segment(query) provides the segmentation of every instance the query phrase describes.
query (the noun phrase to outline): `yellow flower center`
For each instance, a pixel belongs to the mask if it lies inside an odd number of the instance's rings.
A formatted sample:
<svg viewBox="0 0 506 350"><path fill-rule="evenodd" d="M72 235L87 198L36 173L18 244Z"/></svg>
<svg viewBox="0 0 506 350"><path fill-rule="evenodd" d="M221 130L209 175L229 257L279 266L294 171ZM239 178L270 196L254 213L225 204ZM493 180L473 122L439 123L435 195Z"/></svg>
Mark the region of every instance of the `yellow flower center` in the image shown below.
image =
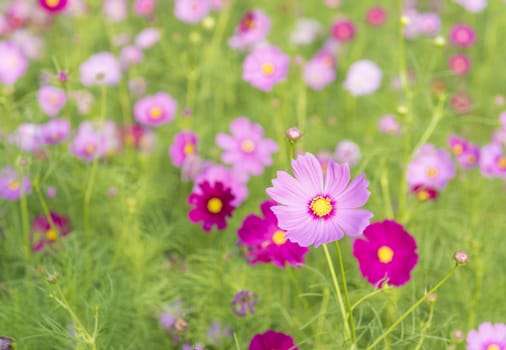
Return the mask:
<svg viewBox="0 0 506 350"><path fill-rule="evenodd" d="M194 153L195 152L195 148L193 144L192 143L189 143L185 144L183 151L185 155L189 155Z"/></svg>
<svg viewBox="0 0 506 350"><path fill-rule="evenodd" d="M46 5L50 7L55 7L59 4L59 0L46 0Z"/></svg>
<svg viewBox="0 0 506 350"><path fill-rule="evenodd" d="M437 169L433 167L432 167L428 169L427 174L430 178L432 178L436 177L437 173Z"/></svg>
<svg viewBox="0 0 506 350"><path fill-rule="evenodd" d="M95 152L96 148L93 144L88 144L85 148L86 153L89 154L93 154Z"/></svg>
<svg viewBox="0 0 506 350"><path fill-rule="evenodd" d="M18 61L15 57L11 57L7 59L7 67L11 69L15 69L18 65Z"/></svg>
<svg viewBox="0 0 506 350"><path fill-rule="evenodd" d="M506 156L503 156L499 158L498 163L499 168L502 170L506 169Z"/></svg>
<svg viewBox="0 0 506 350"><path fill-rule="evenodd" d="M463 148L461 144L455 144L452 148L454 155L458 156L459 155L463 152Z"/></svg>
<svg viewBox="0 0 506 350"><path fill-rule="evenodd" d="M429 193L427 191L423 190L419 191L416 195L417 199L421 201L424 201L428 199L429 197Z"/></svg>
<svg viewBox="0 0 506 350"><path fill-rule="evenodd" d="M210 199L207 204L207 208L210 213L215 214L220 213L223 207L223 202L218 198L213 197L213 198Z"/></svg>
<svg viewBox="0 0 506 350"><path fill-rule="evenodd" d="M263 74L268 75L272 75L274 73L275 69L274 65L271 63L266 63L262 65L261 69L263 73Z"/></svg>
<svg viewBox="0 0 506 350"><path fill-rule="evenodd" d="M250 140L249 139L242 141L241 145L241 149L245 152L247 153L251 153L255 148L255 144Z"/></svg>
<svg viewBox="0 0 506 350"><path fill-rule="evenodd" d="M286 241L285 232L280 230L279 230L275 232L272 237L272 241L277 245L283 245Z"/></svg>
<svg viewBox="0 0 506 350"><path fill-rule="evenodd" d="M149 116L153 119L160 119L163 113L162 109L159 107L155 107L157 106L150 108L149 112Z"/></svg>
<svg viewBox="0 0 506 350"><path fill-rule="evenodd" d="M13 182L10 182L8 187L9 189L14 191L18 189L20 185L19 182L15 181L11 181Z"/></svg>
<svg viewBox="0 0 506 350"><path fill-rule="evenodd" d="M318 196L312 199L310 206L309 206L313 214L318 217L322 217L326 216L331 212L333 208L330 199L322 196Z"/></svg>
<svg viewBox="0 0 506 350"><path fill-rule="evenodd" d="M486 349L487 350L500 350L500 347L499 346L495 344L493 344L489 345Z"/></svg>
<svg viewBox="0 0 506 350"><path fill-rule="evenodd" d="M59 235L58 231L52 228L50 228L50 229L46 231L46 239L51 242L55 242L57 239Z"/></svg>
<svg viewBox="0 0 506 350"><path fill-rule="evenodd" d="M470 164L474 164L476 161L476 157L473 155L469 155L468 158L468 163Z"/></svg>
<svg viewBox="0 0 506 350"><path fill-rule="evenodd" d="M386 246L382 246L378 249L377 254L378 258L382 264L383 263L386 264L386 263L390 263L393 259L394 253L392 249L390 247Z"/></svg>

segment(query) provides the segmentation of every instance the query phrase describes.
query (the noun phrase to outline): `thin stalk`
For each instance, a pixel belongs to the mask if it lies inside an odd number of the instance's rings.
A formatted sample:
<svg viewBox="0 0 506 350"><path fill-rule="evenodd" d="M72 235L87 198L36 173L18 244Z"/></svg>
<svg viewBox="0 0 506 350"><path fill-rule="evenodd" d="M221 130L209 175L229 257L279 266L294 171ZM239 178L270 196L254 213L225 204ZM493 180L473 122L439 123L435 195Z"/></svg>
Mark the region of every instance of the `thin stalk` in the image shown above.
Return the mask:
<svg viewBox="0 0 506 350"><path fill-rule="evenodd" d="M428 328L430 328L434 313L435 307L435 302L431 302L433 303L430 303L429 315L423 326L422 331L422 333L415 349L416 350L420 350L424 342L425 338L425 334Z"/></svg>
<svg viewBox="0 0 506 350"><path fill-rule="evenodd" d="M337 249L339 265L341 273L341 276L346 304L348 311L348 321L350 326L352 343L354 346L357 342L354 320L348 290L347 285L347 281L345 272L343 259L340 247L339 241L335 241Z"/></svg>
<svg viewBox="0 0 506 350"><path fill-rule="evenodd" d="M370 345L365 350L372 350L376 346L396 328L403 320L423 303L427 298L429 296L434 293L452 276L459 266L457 263L432 289L423 296L414 304L387 329L383 334L379 337Z"/></svg>
<svg viewBox="0 0 506 350"><path fill-rule="evenodd" d="M337 278L334 267L332 263L328 248L324 243L323 248L326 258L331 275L334 287L335 288L339 306L341 311L345 333L345 339L348 344L351 339L351 333L347 319L347 315L344 304L342 295L341 290L338 283Z"/></svg>
<svg viewBox="0 0 506 350"><path fill-rule="evenodd" d="M383 288L376 289L376 290L372 292L367 294L354 303L351 307L351 310L353 310L359 305L363 302L372 297L384 291L385 287L381 287Z"/></svg>

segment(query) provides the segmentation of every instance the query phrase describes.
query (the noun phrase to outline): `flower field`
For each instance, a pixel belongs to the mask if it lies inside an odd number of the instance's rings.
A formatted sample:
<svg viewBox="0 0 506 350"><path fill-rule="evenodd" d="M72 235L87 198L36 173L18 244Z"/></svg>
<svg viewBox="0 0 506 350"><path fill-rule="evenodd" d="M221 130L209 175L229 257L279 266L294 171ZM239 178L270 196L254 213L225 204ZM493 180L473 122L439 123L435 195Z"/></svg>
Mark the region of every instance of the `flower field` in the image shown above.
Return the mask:
<svg viewBox="0 0 506 350"><path fill-rule="evenodd" d="M505 264L506 250L502 243L506 225L506 49L501 33L506 33L505 0L390 1L307 0L7 0L0 3L0 310L0 349L91 349L278 350L401 349L506 350Z"/></svg>

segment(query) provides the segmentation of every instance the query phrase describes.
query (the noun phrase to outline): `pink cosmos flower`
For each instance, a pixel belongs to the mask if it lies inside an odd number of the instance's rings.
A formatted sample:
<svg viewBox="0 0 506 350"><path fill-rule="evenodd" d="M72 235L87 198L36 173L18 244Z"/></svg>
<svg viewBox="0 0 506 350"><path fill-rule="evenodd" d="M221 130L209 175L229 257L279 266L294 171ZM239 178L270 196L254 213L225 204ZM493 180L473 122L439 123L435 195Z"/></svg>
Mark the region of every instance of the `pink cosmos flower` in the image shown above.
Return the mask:
<svg viewBox="0 0 506 350"><path fill-rule="evenodd" d="M39 0L39 5L45 10L50 13L55 13L63 11L66 7L68 2L68 0Z"/></svg>
<svg viewBox="0 0 506 350"><path fill-rule="evenodd" d="M393 115L384 115L380 120L378 124L378 128L381 133L393 135L399 135L400 133L400 127L398 123Z"/></svg>
<svg viewBox="0 0 506 350"><path fill-rule="evenodd" d="M25 57L30 60L37 60L44 56L45 52L45 42L43 38L39 36L34 34L28 30L18 30L12 34L11 37L12 42L15 43Z"/></svg>
<svg viewBox="0 0 506 350"><path fill-rule="evenodd" d="M39 150L42 143L41 133L41 129L40 125L35 124L31 123L21 123L16 130L11 136L9 140L13 142L22 150L26 152L35 152Z"/></svg>
<svg viewBox="0 0 506 350"><path fill-rule="evenodd" d="M483 146L480 153L480 170L482 175L489 178L502 177L506 177L506 157L501 146L497 144L488 144Z"/></svg>
<svg viewBox="0 0 506 350"><path fill-rule="evenodd" d="M64 106L66 102L66 96L65 91L60 88L52 86L47 85L40 88L37 94L37 99L42 109L48 116L53 117L57 115Z"/></svg>
<svg viewBox="0 0 506 350"><path fill-rule="evenodd" d="M420 148L420 149L411 162L408 164L406 178L407 176L407 181L410 186L423 185L441 190L445 188L446 184L455 176L455 166L449 153L443 149L437 149L431 144L426 144Z"/></svg>
<svg viewBox="0 0 506 350"><path fill-rule="evenodd" d="M470 112L473 106L473 102L472 98L468 93L464 92L459 92L452 96L450 101L452 107L457 113L461 114L465 114Z"/></svg>
<svg viewBox="0 0 506 350"><path fill-rule="evenodd" d="M81 83L86 86L97 85L106 85L110 86L118 84L121 78L120 62L109 52L102 52L100 53L94 54L81 64L79 68L80 71Z"/></svg>
<svg viewBox="0 0 506 350"><path fill-rule="evenodd" d="M479 326L477 330L471 330L467 335L466 341L467 345L466 350L506 350L506 324L500 323L493 324L489 322L484 322Z"/></svg>
<svg viewBox="0 0 506 350"><path fill-rule="evenodd" d="M261 334L257 334L251 339L248 350L273 350L271 349L280 350L298 350L298 347L296 347L293 338L289 335L271 330L269 330Z"/></svg>
<svg viewBox="0 0 506 350"><path fill-rule="evenodd" d="M304 264L304 257L310 250L306 247L302 247L296 243L292 242L285 237L285 231L281 230L278 226L277 218L271 210L272 206L277 204L273 201L264 201L260 207L264 218L254 215L250 215L246 217L238 231L238 236L241 244L248 248L247 257L251 264L262 263L272 263L280 268L284 268L286 263L292 266L299 267Z"/></svg>
<svg viewBox="0 0 506 350"><path fill-rule="evenodd" d="M135 0L133 7L134 13L140 16L148 16L154 13L154 12L156 8L156 0Z"/></svg>
<svg viewBox="0 0 506 350"><path fill-rule="evenodd" d="M290 61L289 56L285 55L281 50L273 46L258 47L247 56L243 64L243 71L242 78L258 89L268 92L278 83L285 80L287 75Z"/></svg>
<svg viewBox="0 0 506 350"><path fill-rule="evenodd" d="M41 252L45 247L55 243L59 240L60 237L65 237L71 232L71 228L69 220L67 217L59 215L52 211L50 213L50 220L45 216L39 216L34 219L32 226L31 234L32 248L34 252Z"/></svg>
<svg viewBox="0 0 506 350"><path fill-rule="evenodd" d="M2 169L0 173L0 198L10 201L15 201L21 198L22 195L27 195L31 190L31 182L27 176L20 177L16 170L11 167L7 166Z"/></svg>
<svg viewBox="0 0 506 350"><path fill-rule="evenodd" d="M448 61L448 65L451 71L455 74L461 76L465 75L469 72L471 67L471 63L470 59L467 55L463 54L454 54L456 55L451 56L449 60Z"/></svg>
<svg viewBox="0 0 506 350"><path fill-rule="evenodd" d="M448 146L449 146L451 150L453 155L457 157L461 155L468 147L469 145L469 141L461 137L456 136L451 134L448 138Z"/></svg>
<svg viewBox="0 0 506 350"><path fill-rule="evenodd" d="M196 134L191 131L183 131L175 135L173 142L169 150L169 154L171 158L173 164L177 167L181 167L184 163L187 157L198 153L198 139Z"/></svg>
<svg viewBox="0 0 506 350"><path fill-rule="evenodd" d="M290 36L290 42L296 45L308 45L314 42L323 32L321 23L316 20L307 18L301 18L297 20L295 28L292 32Z"/></svg>
<svg viewBox="0 0 506 350"><path fill-rule="evenodd" d="M411 187L411 190L419 201L436 200L439 194L438 190L433 187L426 186L424 185L418 184Z"/></svg>
<svg viewBox="0 0 506 350"><path fill-rule="evenodd" d="M128 15L128 2L125 0L104 0L102 10L106 19L112 22L120 22L126 19Z"/></svg>
<svg viewBox="0 0 506 350"><path fill-rule="evenodd" d="M274 200L280 204L271 208L278 220L279 227L286 231L286 238L302 246L307 247L313 244L317 246L343 238L345 233L351 236L358 236L369 223L372 213L359 207L363 206L368 200L370 193L367 189L368 183L363 173L349 184L350 176L348 163L341 165L331 160L328 163L325 177L321 166L316 157L309 152L292 161L292 168L296 178L283 171L277 171L277 177L272 182L273 186L266 190L267 194Z"/></svg>
<svg viewBox="0 0 506 350"><path fill-rule="evenodd" d="M141 49L136 46L132 45L129 45L122 48L120 54L119 61L120 59L120 64L122 69L126 69L131 66L139 63L142 62L143 58L143 53Z"/></svg>
<svg viewBox="0 0 506 350"><path fill-rule="evenodd" d="M216 140L217 145L224 150L222 157L222 161L227 164L232 164L238 170L245 172L246 174L259 175L263 173L264 167L272 165L272 154L278 151L278 146L273 140L264 138L264 133L263 129L259 124L253 123L246 117L239 117L232 121L230 128L233 135L229 135L221 133L217 135Z"/></svg>
<svg viewBox="0 0 506 350"><path fill-rule="evenodd" d="M142 126L138 124L134 124L130 125L125 125L120 128L119 133L120 137L122 141L122 147L133 147L141 151L148 151L152 148L154 139L153 141L154 136L152 131L147 127Z"/></svg>
<svg viewBox="0 0 506 350"><path fill-rule="evenodd" d="M195 182L196 186L194 187L193 192L200 193L200 187L196 185L207 180L211 185L215 185L218 181L231 188L231 191L234 197L231 203L234 207L238 207L246 198L248 195L248 188L246 184L248 179L246 174L243 172L238 172L233 169L229 169L221 165L209 164L198 164L201 170L200 174L196 177ZM186 159L194 159L194 157L190 157Z"/></svg>
<svg viewBox="0 0 506 350"><path fill-rule="evenodd" d="M160 92L152 96L147 96L137 102L134 107L134 114L135 118L139 123L150 126L159 126L170 122L174 119L177 108L177 103L169 94L162 92Z"/></svg>
<svg viewBox="0 0 506 350"><path fill-rule="evenodd" d="M342 140L337 146L334 155L334 157L338 163L348 163L349 166L357 165L361 158L361 154L359 146L355 142L348 140Z"/></svg>
<svg viewBox="0 0 506 350"><path fill-rule="evenodd" d="M161 37L161 33L159 29L157 28L146 28L138 34L135 38L135 45L139 48L144 49L142 50L147 49L152 47L158 43Z"/></svg>
<svg viewBox="0 0 506 350"><path fill-rule="evenodd" d="M42 139L45 144L58 144L66 140L70 133L70 124L68 120L64 119L53 119L44 124L40 126L40 134Z"/></svg>
<svg viewBox="0 0 506 350"><path fill-rule="evenodd" d="M437 13L429 12L425 12L427 13L422 13L418 14L417 19L417 27L420 32L430 37L434 37L440 32L441 26L441 19Z"/></svg>
<svg viewBox="0 0 506 350"><path fill-rule="evenodd" d="M249 11L244 14L236 28L233 36L229 40L229 45L233 48L240 50L249 49L264 41L270 31L271 25L269 17L261 10L254 9Z"/></svg>
<svg viewBox="0 0 506 350"><path fill-rule="evenodd" d="M192 24L200 22L207 15L211 9L211 5L209 0L174 0L174 16L183 22Z"/></svg>
<svg viewBox="0 0 506 350"><path fill-rule="evenodd" d="M372 94L380 87L382 78L382 72L376 63L368 60L359 60L352 64L349 69L345 80L343 84L344 88L349 91L350 94L355 97Z"/></svg>
<svg viewBox="0 0 506 350"><path fill-rule="evenodd" d="M380 288L384 282L394 286L400 286L406 283L411 279L410 274L418 262L417 245L415 239L397 222L390 220L386 220L382 222L377 222L370 225L365 229L364 234L365 239L360 238L355 240L353 246L353 254L358 261L360 270L363 277L367 279L369 283Z"/></svg>
<svg viewBox="0 0 506 350"><path fill-rule="evenodd" d="M450 39L452 43L456 46L461 47L468 47L473 45L476 39L476 35L474 29L470 26L466 24L455 24L450 31Z"/></svg>
<svg viewBox="0 0 506 350"><path fill-rule="evenodd" d="M78 129L74 138L69 146L70 153L74 155L87 161L91 161L97 158L102 156L106 153L106 149L103 137L100 131L95 128L91 122L86 121L81 124Z"/></svg>
<svg viewBox="0 0 506 350"><path fill-rule="evenodd" d="M348 42L353 40L355 36L355 27L354 23L350 20L346 19L342 19L333 23L331 27L331 37L336 40L340 42Z"/></svg>
<svg viewBox="0 0 506 350"><path fill-rule="evenodd" d="M380 26L384 24L386 20L387 14L386 10L383 7L377 6L370 8L367 12L365 17L368 24L375 27Z"/></svg>
<svg viewBox="0 0 506 350"><path fill-rule="evenodd" d="M303 77L308 86L315 90L320 90L324 88L334 81L336 77L336 60L334 55L327 49L323 49L312 59L305 64L303 71Z"/></svg>
<svg viewBox="0 0 506 350"><path fill-rule="evenodd" d="M478 146L471 143L467 140L463 138L452 135L450 135L448 139L448 144L453 154L457 159L460 165L465 169L469 169L478 165L480 156L480 149Z"/></svg>
<svg viewBox="0 0 506 350"><path fill-rule="evenodd" d="M219 230L225 229L227 225L226 221L226 217L231 217L232 213L235 208L232 204L232 200L234 199L231 189L220 182L216 182L212 185L207 181L198 184L200 191L199 193L195 192L191 193L188 199L188 203L194 207L188 214L190 221L194 223L203 222L202 227L204 231L209 232L215 224Z"/></svg>
<svg viewBox="0 0 506 350"><path fill-rule="evenodd" d="M9 86L14 85L19 78L24 75L26 71L28 66L28 62L25 57L22 53L18 46L10 42L0 41L0 57L3 57L0 61L0 84Z"/></svg>
<svg viewBox="0 0 506 350"><path fill-rule="evenodd" d="M466 9L468 11L472 13L478 13L483 11L487 6L487 0L454 0L454 2L460 5Z"/></svg>

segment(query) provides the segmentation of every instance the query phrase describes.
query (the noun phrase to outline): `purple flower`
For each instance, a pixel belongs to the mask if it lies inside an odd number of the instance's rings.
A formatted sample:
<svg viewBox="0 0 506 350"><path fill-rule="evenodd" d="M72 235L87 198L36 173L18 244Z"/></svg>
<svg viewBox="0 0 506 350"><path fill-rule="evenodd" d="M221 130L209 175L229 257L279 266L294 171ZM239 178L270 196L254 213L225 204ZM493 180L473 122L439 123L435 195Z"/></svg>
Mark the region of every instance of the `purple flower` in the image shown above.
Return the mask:
<svg viewBox="0 0 506 350"><path fill-rule="evenodd" d="M273 201L264 201L260 207L264 218L254 215L250 215L246 217L238 231L238 236L241 244L245 246L249 249L247 256L251 264L262 263L272 263L280 268L284 268L286 263L292 266L299 267L304 264L304 257L310 250L306 247L302 247L297 244L290 241L285 237L285 231L281 230L278 225L277 218L271 210L272 206L277 204Z"/></svg>
<svg viewBox="0 0 506 350"><path fill-rule="evenodd" d="M450 155L445 149L437 149L431 144L426 144L420 148L420 149L412 161L408 164L407 171L407 181L410 186L423 185L429 187L433 187L441 191L446 185L455 175L455 165L452 160Z"/></svg>
<svg viewBox="0 0 506 350"><path fill-rule="evenodd" d="M125 69L132 65L139 64L143 59L143 53L141 49L136 46L130 45L123 47L120 53L120 64L123 69Z"/></svg>
<svg viewBox="0 0 506 350"><path fill-rule="evenodd" d="M269 330L262 334L256 334L251 340L249 345L248 350L273 350L271 349L280 350L298 350L298 347L296 347L293 338L289 335L271 330Z"/></svg>
<svg viewBox="0 0 506 350"><path fill-rule="evenodd" d="M71 228L69 220L67 217L59 215L52 211L50 213L50 220L45 216L39 216L34 219L31 232L31 239L33 246L32 248L34 252L38 252L44 249L48 245L56 243L60 237L65 237L71 232Z"/></svg>
<svg viewBox="0 0 506 350"><path fill-rule="evenodd" d="M232 309L235 314L240 317L245 317L248 311L252 316L254 313L254 307L258 301L258 296L257 294L247 290L242 290L235 294L232 301Z"/></svg>
<svg viewBox="0 0 506 350"><path fill-rule="evenodd" d="M125 0L104 0L102 8L104 15L109 21L114 22L120 22L124 20L128 15L128 2Z"/></svg>
<svg viewBox="0 0 506 350"><path fill-rule="evenodd" d="M10 167L4 167L0 173L0 198L10 201L15 201L19 199L23 195L28 194L31 190L31 183L26 175L21 178L18 173L14 169Z"/></svg>
<svg viewBox="0 0 506 350"><path fill-rule="evenodd" d="M202 172L195 178L195 184L207 181L212 185L218 182L225 184L230 187L234 198L231 203L234 207L238 207L246 198L248 195L248 189L246 185L247 177L244 172L238 172L232 169L229 169L221 165L207 164L201 164ZM196 184L193 190L193 191L200 194L200 189Z"/></svg>
<svg viewBox="0 0 506 350"><path fill-rule="evenodd" d="M382 78L382 72L375 62L367 60L359 60L352 64L349 69L344 83L343 84L344 88L354 97L368 95L373 93L380 87Z"/></svg>
<svg viewBox="0 0 506 350"><path fill-rule="evenodd" d="M329 49L322 49L316 56L306 63L303 69L303 76L304 80L309 87L315 90L320 90L324 88L334 81L336 77L336 59Z"/></svg>
<svg viewBox="0 0 506 350"><path fill-rule="evenodd" d="M210 232L213 226L216 225L219 231L225 229L227 225L226 221L226 217L231 217L232 213L235 208L232 204L234 197L230 188L225 186L222 182L217 182L212 185L207 181L197 184L201 191L191 193L188 199L188 203L195 207L188 212L189 220L194 223L203 222L202 229L207 232Z"/></svg>
<svg viewBox="0 0 506 350"><path fill-rule="evenodd" d="M28 62L24 56L19 48L13 43L4 41L0 41L0 57L3 57L0 61L0 84L6 85L10 86L15 84L18 79L25 74L28 66Z"/></svg>
<svg viewBox="0 0 506 350"><path fill-rule="evenodd" d="M244 14L236 28L233 36L229 40L229 45L233 48L240 50L251 49L266 39L271 27L271 23L269 17L261 10L256 9L248 11Z"/></svg>
<svg viewBox="0 0 506 350"><path fill-rule="evenodd" d="M481 174L486 177L490 178L499 177L506 177L506 155L503 151L501 146L497 144L489 144L482 147L480 154L480 166Z"/></svg>
<svg viewBox="0 0 506 350"><path fill-rule="evenodd" d="M159 323L161 327L167 331L170 331L174 326L177 320L184 319L186 311L183 307L181 299L177 299L164 307L164 311L159 315Z"/></svg>
<svg viewBox="0 0 506 350"><path fill-rule="evenodd" d="M478 13L483 11L487 6L487 0L454 0L454 2L460 5L466 9L468 11L472 13Z"/></svg>
<svg viewBox="0 0 506 350"><path fill-rule="evenodd" d="M45 144L58 144L64 141L68 138L70 131L70 122L65 119L53 119L44 124L40 126L40 134L42 139Z"/></svg>
<svg viewBox="0 0 506 350"><path fill-rule="evenodd" d="M222 326L220 323L215 321L211 324L209 329L207 333L207 336L213 345L218 346L222 342L224 338L229 338L232 336L232 332L230 328L226 326Z"/></svg>
<svg viewBox="0 0 506 350"><path fill-rule="evenodd" d="M365 229L364 234L365 239L355 239L353 246L353 254L358 261L362 276L368 280L371 284L380 288L384 282L394 286L400 286L406 283L410 280L410 274L418 262L417 245L413 237L397 222L390 220L386 220L382 222L377 222L370 225Z"/></svg>
<svg viewBox="0 0 506 350"><path fill-rule="evenodd" d="M138 48L143 49L147 49L153 47L155 44L159 42L161 35L160 30L156 28L146 28L138 34L135 38L135 44Z"/></svg>
<svg viewBox="0 0 506 350"><path fill-rule="evenodd" d="M360 160L361 156L360 149L358 145L352 141L348 140L345 140L340 142L337 146L335 151L334 156L337 162L342 163L347 163L351 166L357 165Z"/></svg>
<svg viewBox="0 0 506 350"><path fill-rule="evenodd" d="M21 123L18 127L14 133L10 138L20 149L26 152L37 152L42 144L41 132L41 128L39 125L31 123Z"/></svg>
<svg viewBox="0 0 506 350"><path fill-rule="evenodd" d="M192 24L197 23L203 19L209 12L211 8L210 0L174 0L174 16L183 22Z"/></svg>
<svg viewBox="0 0 506 350"><path fill-rule="evenodd" d="M86 86L97 85L106 85L110 86L118 84L121 78L120 62L114 57L114 55L108 52L100 52L102 53L97 53L91 56L79 66L81 81L81 83Z"/></svg>
<svg viewBox="0 0 506 350"><path fill-rule="evenodd" d="M178 167L181 167L184 163L187 157L198 153L197 149L198 141L196 134L191 131L183 131L175 135L173 143L169 149L169 154L171 158L173 164Z"/></svg>
<svg viewBox="0 0 506 350"><path fill-rule="evenodd" d="M287 75L290 61L290 58L279 49L273 46L266 46L262 47L258 47L247 56L243 64L243 71L242 78L255 87L263 91L270 91L278 83L285 80Z"/></svg>
<svg viewBox="0 0 506 350"><path fill-rule="evenodd" d="M64 106L66 102L66 96L65 92L61 89L57 87L51 86L44 86L39 89L37 95L37 99L42 109L48 116L53 117L57 115Z"/></svg>
<svg viewBox="0 0 506 350"><path fill-rule="evenodd" d="M265 166L272 166L272 154L278 151L278 146L273 140L264 138L264 133L263 129L259 124L253 123L246 117L240 117L232 121L230 128L233 135L229 135L221 133L216 136L216 144L225 151L222 156L222 162L229 164L233 164L234 168L247 174L258 175L262 174Z"/></svg>
<svg viewBox="0 0 506 350"><path fill-rule="evenodd" d="M484 322L479 326L477 330L471 330L468 334L466 339L467 345L466 350L506 350L506 324L500 323L493 324L489 322Z"/></svg>
<svg viewBox="0 0 506 350"><path fill-rule="evenodd" d="M390 115L384 115L380 120L378 124L378 127L379 131L385 134L395 135L399 135L400 133L400 129L399 125L394 116Z"/></svg>
<svg viewBox="0 0 506 350"><path fill-rule="evenodd" d="M1 336L0 337L0 350L13 350L15 344L13 339L7 337Z"/></svg>
<svg viewBox="0 0 506 350"><path fill-rule="evenodd" d="M438 14L431 12L418 14L417 18L417 22L418 30L422 33L430 37L434 37L439 33L441 26L441 20Z"/></svg>
<svg viewBox="0 0 506 350"><path fill-rule="evenodd" d="M74 154L74 155L87 161L91 161L95 159L104 155L106 151L105 144L101 133L89 122L82 122L72 142L69 146L70 153Z"/></svg>
<svg viewBox="0 0 506 350"><path fill-rule="evenodd" d="M351 236L358 236L368 224L373 214L366 210L358 209L368 201L370 193L367 188L368 183L363 173L350 183L350 173L348 164L341 165L329 159L325 176L319 162L314 155L307 153L292 161L292 168L296 178L283 171L278 171L276 179L272 180L273 187L266 189L267 194L280 205L271 208L278 220L279 227L286 231L286 238L302 246L307 247L313 244L317 246L343 238L345 233Z"/></svg>
<svg viewBox="0 0 506 350"><path fill-rule="evenodd" d="M177 103L169 94L162 92L160 92L152 96L147 96L137 102L134 107L134 114L135 118L139 123L150 126L159 126L171 122L174 118L177 108Z"/></svg>

